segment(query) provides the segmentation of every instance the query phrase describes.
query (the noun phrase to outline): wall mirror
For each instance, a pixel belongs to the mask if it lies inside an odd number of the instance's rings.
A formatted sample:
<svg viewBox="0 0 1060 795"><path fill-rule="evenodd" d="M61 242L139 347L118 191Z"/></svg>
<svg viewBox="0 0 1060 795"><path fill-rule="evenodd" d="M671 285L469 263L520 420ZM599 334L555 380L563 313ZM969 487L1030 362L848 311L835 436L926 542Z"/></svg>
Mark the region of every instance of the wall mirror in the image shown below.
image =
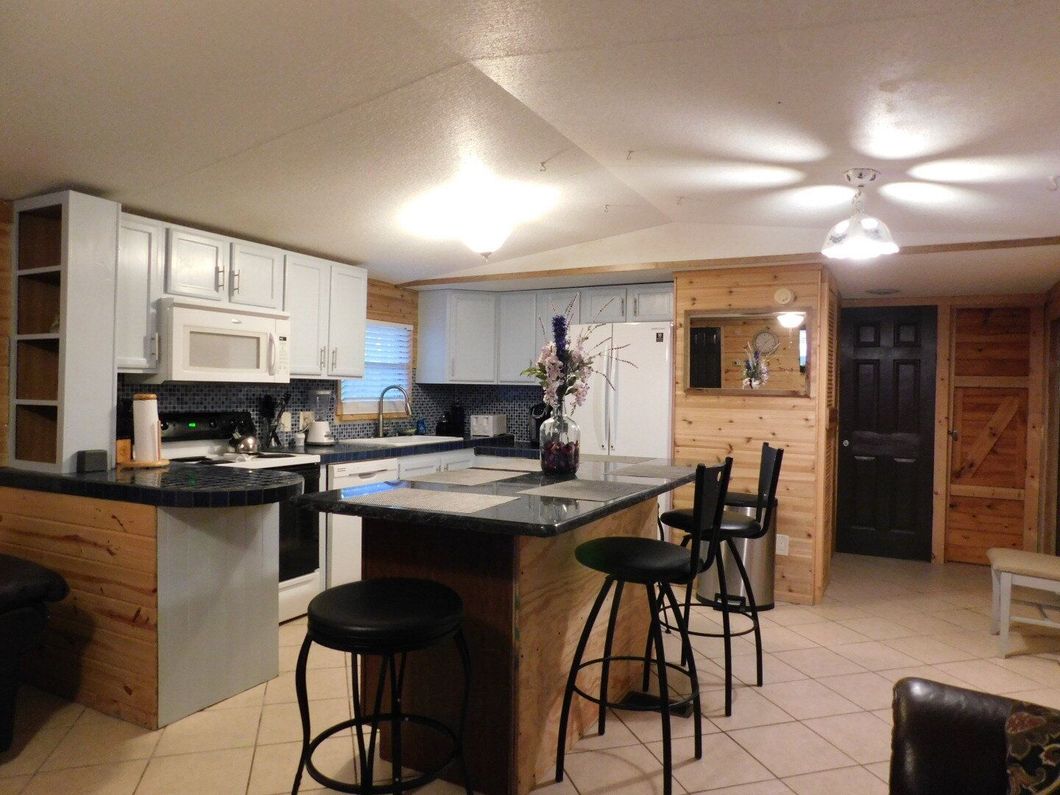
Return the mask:
<svg viewBox="0 0 1060 795"><path fill-rule="evenodd" d="M728 312L687 312L685 317L686 391L710 394L737 394L779 396L808 395L810 380L810 348L809 329L812 315L807 310L795 308L783 312L801 315L801 323L788 327L800 319L791 316L786 327L779 317L782 313L776 310Z"/></svg>

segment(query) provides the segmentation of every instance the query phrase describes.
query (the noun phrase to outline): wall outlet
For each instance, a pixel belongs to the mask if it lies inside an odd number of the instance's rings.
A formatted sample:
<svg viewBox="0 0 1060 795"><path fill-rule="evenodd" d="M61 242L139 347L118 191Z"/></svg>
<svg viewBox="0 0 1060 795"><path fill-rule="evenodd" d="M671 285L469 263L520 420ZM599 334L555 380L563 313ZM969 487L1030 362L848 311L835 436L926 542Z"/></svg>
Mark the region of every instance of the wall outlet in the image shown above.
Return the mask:
<svg viewBox="0 0 1060 795"><path fill-rule="evenodd" d="M777 534L776 539L776 554L785 556L789 555L789 547L790 537L785 534Z"/></svg>
<svg viewBox="0 0 1060 795"><path fill-rule="evenodd" d="M290 411L285 411L280 415L279 426L279 430L286 432L291 432L291 415Z"/></svg>
<svg viewBox="0 0 1060 795"><path fill-rule="evenodd" d="M299 430L306 429L314 420L314 412L310 411L301 411L299 414Z"/></svg>

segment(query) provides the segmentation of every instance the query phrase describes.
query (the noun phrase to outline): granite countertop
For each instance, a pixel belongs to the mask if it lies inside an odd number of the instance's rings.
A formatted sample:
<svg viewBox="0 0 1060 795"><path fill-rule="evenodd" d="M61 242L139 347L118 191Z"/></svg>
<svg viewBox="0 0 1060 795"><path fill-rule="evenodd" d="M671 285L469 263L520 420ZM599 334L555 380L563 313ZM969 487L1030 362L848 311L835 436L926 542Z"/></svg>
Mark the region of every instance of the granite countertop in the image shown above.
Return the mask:
<svg viewBox="0 0 1060 795"><path fill-rule="evenodd" d="M322 465L355 461L372 460L423 454L439 453L456 450L486 446L511 449L514 441L512 436L507 434L494 437L482 437L455 439L450 442L407 445L398 447L386 445L349 444L337 443L333 445L298 445L264 448L266 452L282 452L302 454L318 455ZM533 450L533 455L537 456L537 451Z"/></svg>
<svg viewBox="0 0 1060 795"><path fill-rule="evenodd" d="M296 498L296 503L321 512L348 514L365 517L512 535L548 537L556 536L693 481L695 474L694 468L686 467L662 477L634 477L621 474L619 470L640 463L653 466L674 466L670 459L621 458L584 456L575 478L557 478L538 472L519 472L512 478L474 486L416 481L397 481L325 492ZM401 488L448 493L456 495L480 495L515 498L501 504L471 513L453 513L357 503L355 499ZM617 484L624 493L602 501L523 494L527 489L577 481ZM519 451L510 448L508 454L526 456L537 451ZM505 455L501 450L479 449L482 454Z"/></svg>
<svg viewBox="0 0 1060 795"><path fill-rule="evenodd" d="M110 470L105 472L56 474L9 468L0 468L0 486L14 488L168 507L235 507L259 505L285 501L302 493L304 479L296 474L274 470L175 464L157 469Z"/></svg>

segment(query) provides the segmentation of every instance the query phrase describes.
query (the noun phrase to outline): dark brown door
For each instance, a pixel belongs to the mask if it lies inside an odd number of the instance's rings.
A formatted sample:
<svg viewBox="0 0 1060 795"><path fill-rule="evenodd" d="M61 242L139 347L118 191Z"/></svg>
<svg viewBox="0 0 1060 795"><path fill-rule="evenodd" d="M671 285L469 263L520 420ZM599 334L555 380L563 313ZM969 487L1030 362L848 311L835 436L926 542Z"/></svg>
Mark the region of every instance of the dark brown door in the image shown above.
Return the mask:
<svg viewBox="0 0 1060 795"><path fill-rule="evenodd" d="M837 547L839 551L898 558L931 560L934 403L935 397L937 312L934 307L887 307L842 309L840 328L840 435L837 507Z"/></svg>

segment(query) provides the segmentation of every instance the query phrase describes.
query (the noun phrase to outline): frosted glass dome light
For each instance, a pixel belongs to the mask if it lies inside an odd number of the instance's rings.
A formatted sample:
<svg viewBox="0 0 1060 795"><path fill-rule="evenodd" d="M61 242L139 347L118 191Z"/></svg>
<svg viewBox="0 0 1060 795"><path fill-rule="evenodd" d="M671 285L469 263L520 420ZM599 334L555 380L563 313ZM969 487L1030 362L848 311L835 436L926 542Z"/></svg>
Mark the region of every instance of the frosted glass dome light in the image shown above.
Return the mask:
<svg viewBox="0 0 1060 795"><path fill-rule="evenodd" d="M875 180L879 174L875 169L857 168L846 171L846 179L858 188L852 201L853 211L850 217L835 224L827 233L821 253L830 258L839 259L863 260L898 252L899 248L895 242L886 224L875 217L865 214L862 201L863 189L865 185Z"/></svg>

